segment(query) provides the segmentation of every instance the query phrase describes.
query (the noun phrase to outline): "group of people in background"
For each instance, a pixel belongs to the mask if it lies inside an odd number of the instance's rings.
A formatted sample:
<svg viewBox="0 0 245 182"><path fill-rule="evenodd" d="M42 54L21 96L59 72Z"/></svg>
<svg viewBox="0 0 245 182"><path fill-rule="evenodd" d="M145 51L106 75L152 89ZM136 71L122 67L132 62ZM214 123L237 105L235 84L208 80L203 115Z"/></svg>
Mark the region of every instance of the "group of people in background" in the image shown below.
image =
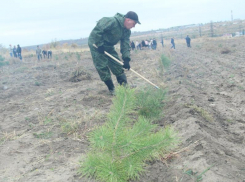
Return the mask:
<svg viewBox="0 0 245 182"><path fill-rule="evenodd" d="M39 62L42 58L47 58L45 57L49 58L47 59L52 58L52 51L51 50L45 51L47 50L40 50L42 49L38 46L37 45L36 54Z"/></svg>
<svg viewBox="0 0 245 182"><path fill-rule="evenodd" d="M191 43L190 45L191 42L191 40L188 34L187 37L184 39L186 39L187 47L191 48ZM174 37L172 37L171 40L171 46L172 44L171 49L174 48L175 50L175 46Z"/></svg>
<svg viewBox="0 0 245 182"><path fill-rule="evenodd" d="M134 43L134 41L131 41L131 49L134 50L142 50L143 47L146 47L150 49L156 50L157 46L157 42L156 39L153 39L149 40L142 40L142 42L138 42L137 39ZM188 36L184 39L186 39L187 47L191 48L191 40L189 36L187 35ZM173 36L170 40L171 45L171 49L175 49L175 45L174 38ZM164 41L162 37L160 42L162 45L163 48L164 46Z"/></svg>
<svg viewBox="0 0 245 182"><path fill-rule="evenodd" d="M19 44L18 44L16 48L16 46L12 47L11 43L9 46L9 53L11 57L20 58L18 59L22 60L22 56L21 54L22 50ZM43 58L47 58L45 57L49 58L47 59L52 58L52 52L51 50L45 51L47 50L41 50L39 46L37 46L36 53L38 60L42 59Z"/></svg>
<svg viewBox="0 0 245 182"><path fill-rule="evenodd" d="M18 44L16 48L16 46L12 47L11 43L9 46L9 53L11 57L13 57L17 58L18 57L21 61L22 59L21 50L22 52L20 45Z"/></svg>
<svg viewBox="0 0 245 182"><path fill-rule="evenodd" d="M133 41L131 41L131 49L134 50L141 50L145 47L153 50L156 50L157 46L157 42L155 38L153 39L147 40L143 40L140 42L136 40L135 42Z"/></svg>
<svg viewBox="0 0 245 182"><path fill-rule="evenodd" d="M153 39L147 40L143 40L140 42L136 40L135 42L133 41L131 41L131 45L130 45L132 50L141 50L145 47L154 50L156 50L157 46L157 42L155 38ZM17 58L17 57L21 60L22 60L21 49L20 45L14 46L13 49L11 43L9 46L9 52L11 57L13 57ZM38 61L43 58L52 58L52 52L51 50L45 51L47 50L41 50L39 46L37 46L36 53L38 60ZM186 39L187 47L191 48L191 43L190 45L191 40L189 36L187 35ZM175 49L175 45L174 38L173 36L171 39L171 48ZM163 48L164 46L164 41L162 37L160 42L162 45Z"/></svg>

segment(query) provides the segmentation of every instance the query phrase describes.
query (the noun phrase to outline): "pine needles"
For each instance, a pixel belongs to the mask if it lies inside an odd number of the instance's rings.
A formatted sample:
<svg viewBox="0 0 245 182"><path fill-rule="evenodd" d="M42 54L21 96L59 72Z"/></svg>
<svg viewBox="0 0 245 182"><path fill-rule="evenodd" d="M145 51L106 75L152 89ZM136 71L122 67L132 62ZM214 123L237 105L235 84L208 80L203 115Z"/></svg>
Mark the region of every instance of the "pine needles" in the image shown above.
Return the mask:
<svg viewBox="0 0 245 182"><path fill-rule="evenodd" d="M135 121L128 116L133 113L136 106L136 102L137 100L133 89L122 87L118 87L116 90L116 96L113 101L113 105L108 115L108 119L104 126L96 129L90 133L89 138L91 145L90 151L87 154L81 161L79 172L81 176L92 177L103 182L125 182L131 179L139 179L140 174L144 171L145 161L156 159L161 154L173 148L177 142L176 135L172 129L168 127L163 130L157 131L157 125L153 124L144 117L139 116L138 121Z"/></svg>
<svg viewBox="0 0 245 182"><path fill-rule="evenodd" d="M169 67L171 63L171 61L166 55L162 54L160 60L161 58L161 61L165 69L169 68Z"/></svg>
<svg viewBox="0 0 245 182"><path fill-rule="evenodd" d="M137 106L139 115L143 116L149 119L157 119L160 115L162 113L163 103L164 98L165 100L166 91L159 89L155 90L157 89L151 87L149 88L145 88L139 91L138 92L136 95L137 102Z"/></svg>

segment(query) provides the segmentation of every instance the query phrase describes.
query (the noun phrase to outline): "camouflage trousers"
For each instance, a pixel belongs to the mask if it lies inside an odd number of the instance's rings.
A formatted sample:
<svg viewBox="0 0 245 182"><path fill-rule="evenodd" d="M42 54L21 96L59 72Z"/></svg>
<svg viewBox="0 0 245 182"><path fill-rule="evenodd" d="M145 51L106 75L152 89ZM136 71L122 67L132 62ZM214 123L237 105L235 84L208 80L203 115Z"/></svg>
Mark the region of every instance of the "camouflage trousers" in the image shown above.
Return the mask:
<svg viewBox="0 0 245 182"><path fill-rule="evenodd" d="M96 48L90 45L89 45L93 61L93 62L98 73L102 81L106 81L110 79L111 79L111 75L110 71L117 77L123 74L124 72L122 65L121 65L111 58L105 54L102 54L97 51ZM120 60L117 53L114 48L113 46L105 46L105 51L107 52L117 59Z"/></svg>

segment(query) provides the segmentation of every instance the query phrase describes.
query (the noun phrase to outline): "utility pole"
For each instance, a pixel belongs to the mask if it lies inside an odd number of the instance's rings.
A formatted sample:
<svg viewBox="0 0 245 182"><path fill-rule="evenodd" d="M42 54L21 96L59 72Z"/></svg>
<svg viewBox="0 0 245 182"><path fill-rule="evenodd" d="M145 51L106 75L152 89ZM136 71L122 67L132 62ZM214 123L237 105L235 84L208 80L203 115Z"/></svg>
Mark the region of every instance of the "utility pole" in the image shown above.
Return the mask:
<svg viewBox="0 0 245 182"><path fill-rule="evenodd" d="M231 9L231 21L233 21L233 14Z"/></svg>
<svg viewBox="0 0 245 182"><path fill-rule="evenodd" d="M201 29L201 25L199 23L199 35L201 38L202 34Z"/></svg>
<svg viewBox="0 0 245 182"><path fill-rule="evenodd" d="M210 25L210 36L213 37L214 36L213 29L213 22L211 20Z"/></svg>

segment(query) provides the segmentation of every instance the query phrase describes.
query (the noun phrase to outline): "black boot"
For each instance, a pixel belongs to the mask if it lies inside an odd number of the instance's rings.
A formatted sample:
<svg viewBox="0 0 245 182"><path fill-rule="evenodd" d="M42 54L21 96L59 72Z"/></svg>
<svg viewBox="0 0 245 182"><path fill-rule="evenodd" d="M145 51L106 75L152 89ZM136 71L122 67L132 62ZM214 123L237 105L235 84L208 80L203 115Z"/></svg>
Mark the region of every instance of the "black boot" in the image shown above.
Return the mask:
<svg viewBox="0 0 245 182"><path fill-rule="evenodd" d="M115 88L113 83L111 79L110 79L106 81L105 82L105 83L107 86L109 90L112 95L115 95Z"/></svg>
<svg viewBox="0 0 245 182"><path fill-rule="evenodd" d="M117 77L117 80L120 85L122 85L126 86L127 84L127 79L125 74L123 72L123 74Z"/></svg>

